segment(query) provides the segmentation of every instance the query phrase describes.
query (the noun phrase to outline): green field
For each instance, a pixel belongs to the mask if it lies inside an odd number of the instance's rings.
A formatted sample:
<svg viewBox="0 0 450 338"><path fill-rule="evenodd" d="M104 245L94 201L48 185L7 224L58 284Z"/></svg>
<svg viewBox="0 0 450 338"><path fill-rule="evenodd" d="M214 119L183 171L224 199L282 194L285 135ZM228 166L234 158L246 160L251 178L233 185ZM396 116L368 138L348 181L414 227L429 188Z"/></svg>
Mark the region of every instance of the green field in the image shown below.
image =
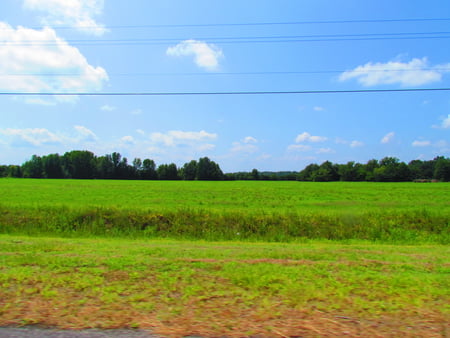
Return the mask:
<svg viewBox="0 0 450 338"><path fill-rule="evenodd" d="M353 337L449 337L450 325L450 184L376 183L226 182L196 182L0 179L0 325L26 325L33 324L66 328L143 328L168 336L201 335L207 337L227 336L290 337L348 336Z"/></svg>
<svg viewBox="0 0 450 338"><path fill-rule="evenodd" d="M387 242L415 243L420 242L450 244L450 184L386 183L365 183L249 182L147 181L62 180L1 179L0 183L0 233L35 235L82 236L125 236L135 238L147 238L164 237L184 239L290 241L303 239L364 240Z"/></svg>

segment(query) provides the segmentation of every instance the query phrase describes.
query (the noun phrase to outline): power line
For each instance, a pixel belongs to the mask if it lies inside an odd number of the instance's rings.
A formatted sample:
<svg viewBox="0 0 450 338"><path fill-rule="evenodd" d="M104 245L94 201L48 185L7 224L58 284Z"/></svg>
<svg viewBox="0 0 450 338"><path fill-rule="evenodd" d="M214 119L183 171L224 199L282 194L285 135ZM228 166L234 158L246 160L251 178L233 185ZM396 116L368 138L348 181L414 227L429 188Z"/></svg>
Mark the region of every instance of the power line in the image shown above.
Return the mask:
<svg viewBox="0 0 450 338"><path fill-rule="evenodd" d="M392 89L371 89L349 90L310 90L288 91L233 91L211 92L78 92L69 92L65 93L61 92L42 92L0 92L0 96L215 96L244 95L277 95L300 94L336 94L359 93L383 93L406 92L427 92L450 91L450 87L442 87L440 88L414 88Z"/></svg>
<svg viewBox="0 0 450 338"><path fill-rule="evenodd" d="M180 38L139 39L81 40L65 40L65 42L75 45L84 46L120 46L143 45L164 45L187 40L207 41L211 43L231 44L234 43L273 43L308 42L352 41L389 40L408 40L431 39L446 39L450 38L450 32L420 32L416 33L387 33L365 34L346 34L324 35L303 35L281 36L238 37L198 37L194 39ZM20 42L0 42L0 45L7 46L55 46L60 44L60 42L50 41L29 40Z"/></svg>
<svg viewBox="0 0 450 338"><path fill-rule="evenodd" d="M308 42L331 41L347 41L370 40L426 39L433 39L450 38L450 31L439 31L437 32L410 32L388 33L340 34L302 35L261 36L257 36L213 37L196 37L195 39L183 37L175 38L152 38L136 39L132 38L128 39L115 39L63 40L71 44L93 46L124 45L158 45L178 42L188 40L200 40L215 43L261 43L284 42ZM8 41L1 41L0 45L15 46L52 46L61 44L52 40L25 40L20 42Z"/></svg>
<svg viewBox="0 0 450 338"><path fill-rule="evenodd" d="M346 72L359 73L366 74L364 73L401 72L420 72L427 71L450 72L450 66L448 67L432 67L422 68L392 69L384 68L357 70L359 69L335 70L321 70L299 71L265 71L243 72L201 72L179 73L147 73L143 72L137 73L108 73L108 76L113 77L126 77L175 76L225 76L254 75L296 75L319 74L340 74ZM84 77L89 75L84 74L62 73L0 73L0 77L25 77L29 76L48 77Z"/></svg>
<svg viewBox="0 0 450 338"><path fill-rule="evenodd" d="M339 24L379 23L396 23L429 22L441 22L450 21L450 18L405 18L403 19L399 18L395 19L371 19L349 20L326 20L304 21L271 22L258 22L236 23L215 23L193 24L149 24L127 25L113 25L109 26L95 25L82 27L82 29L90 29L94 30L103 29L131 29L154 28L176 28L199 27L217 27L250 26L267 26L305 25ZM58 29L79 29L78 27L68 26L57 26ZM38 29L43 28L38 26L33 26L32 29ZM9 28L4 28L1 30L6 30Z"/></svg>

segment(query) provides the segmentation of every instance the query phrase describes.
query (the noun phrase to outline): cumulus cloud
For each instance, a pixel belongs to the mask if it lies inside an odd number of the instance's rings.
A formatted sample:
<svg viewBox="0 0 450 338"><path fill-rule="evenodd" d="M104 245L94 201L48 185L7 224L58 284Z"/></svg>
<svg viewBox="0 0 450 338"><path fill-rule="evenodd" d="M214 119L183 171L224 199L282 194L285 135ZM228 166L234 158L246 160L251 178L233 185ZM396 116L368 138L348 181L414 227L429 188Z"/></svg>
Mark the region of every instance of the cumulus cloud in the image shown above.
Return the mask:
<svg viewBox="0 0 450 338"><path fill-rule="evenodd" d="M155 132L150 135L150 140L155 143L161 143L167 146L176 146L186 144L190 144L199 142L203 142L207 140L214 140L217 138L217 134L207 132L203 130L198 132L190 131L186 131L174 130L166 133Z"/></svg>
<svg viewBox="0 0 450 338"><path fill-rule="evenodd" d="M104 0L24 0L23 5L25 9L37 11L45 13L45 16L41 17L41 23L50 26L70 26L89 34L100 35L104 34L107 30L103 25L96 22L95 17L102 14L104 5Z"/></svg>
<svg viewBox="0 0 450 338"><path fill-rule="evenodd" d="M395 133L393 132L389 132L391 133L386 134L381 140L380 142L383 144L387 144L391 142L394 138L395 137Z"/></svg>
<svg viewBox="0 0 450 338"><path fill-rule="evenodd" d="M206 43L206 42L194 40L185 40L175 46L167 48L166 55L179 57L184 56L194 56L194 61L198 67L202 68L208 71L215 71L219 69L219 60L224 57L224 55L221 49L215 45Z"/></svg>
<svg viewBox="0 0 450 338"><path fill-rule="evenodd" d="M391 61L384 63L378 62L376 63L370 62L340 74L339 81L345 81L354 79L362 85L366 87L389 84L398 84L402 86L416 86L423 85L440 81L444 73L450 72L450 64L445 64L433 66L429 64L428 60L426 57L422 58L415 58L408 62L395 61Z"/></svg>
<svg viewBox="0 0 450 338"><path fill-rule="evenodd" d="M296 143L307 142L311 142L315 143L319 142L323 142L327 140L327 137L319 136L314 136L310 134L307 132L303 132L303 133L298 135L295 140Z"/></svg>
<svg viewBox="0 0 450 338"><path fill-rule="evenodd" d="M6 75L0 77L0 89L8 91L35 92L58 92L62 93L71 92L96 91L101 90L104 82L108 80L108 76L104 68L91 66L78 49L70 45L56 34L54 30L50 28L39 30L30 29L22 27L14 28L5 23L0 22L0 39L4 44L0 50L0 73ZM28 102L44 104L49 101L42 98L34 98L35 101ZM59 102L68 101L67 97L58 97Z"/></svg>
<svg viewBox="0 0 450 338"><path fill-rule="evenodd" d="M6 129L0 129L0 134L4 135L10 138L10 144L17 146L32 146L36 147L44 145L51 145L58 144L62 143L63 139L59 136L55 134L44 128L32 128L18 129L8 128Z"/></svg>

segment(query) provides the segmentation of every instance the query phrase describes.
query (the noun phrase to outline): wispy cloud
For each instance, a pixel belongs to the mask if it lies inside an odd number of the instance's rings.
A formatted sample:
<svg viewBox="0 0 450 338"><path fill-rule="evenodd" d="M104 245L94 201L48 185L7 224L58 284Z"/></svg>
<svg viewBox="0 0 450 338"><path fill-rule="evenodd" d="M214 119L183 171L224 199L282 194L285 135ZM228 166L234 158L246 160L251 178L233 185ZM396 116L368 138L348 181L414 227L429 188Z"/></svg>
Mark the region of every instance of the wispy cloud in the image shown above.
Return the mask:
<svg viewBox="0 0 450 338"><path fill-rule="evenodd" d="M251 136L247 136L241 141L237 142L233 142L233 147L231 148L231 152L236 153L248 153L248 154L257 152L260 148L255 144L259 142L258 141L257 139Z"/></svg>
<svg viewBox="0 0 450 338"><path fill-rule="evenodd" d="M203 130L198 132L190 131L186 131L174 130L166 133L156 132L151 134L150 137L151 141L155 143L161 143L167 146L174 146L190 144L199 142L203 142L207 140L214 140L217 138L217 134L207 132Z"/></svg>
<svg viewBox="0 0 450 338"><path fill-rule="evenodd" d="M350 142L350 147L355 148L359 147L363 147L364 145L364 143L360 141L354 140Z"/></svg>
<svg viewBox="0 0 450 338"><path fill-rule="evenodd" d="M395 133L394 132L390 132L384 136L380 141L382 144L387 144L393 141L394 137L395 137Z"/></svg>
<svg viewBox="0 0 450 338"><path fill-rule="evenodd" d="M36 30L22 27L14 28L7 24L0 22L0 40L5 42L0 51L0 73L6 75L0 77L0 89L8 91L39 92L58 92L62 93L69 92L98 91L109 78L104 68L91 66L86 59L77 48L69 45L66 41L59 37L53 29L47 28ZM48 99L38 98L29 99L28 103L45 104L51 104ZM64 102L71 100L66 97L58 97L55 101Z"/></svg>
<svg viewBox="0 0 450 338"><path fill-rule="evenodd" d="M98 23L94 18L102 14L104 5L104 0L24 0L23 5L25 9L37 11L45 13L45 16L41 17L42 24L52 26L70 26L89 34L100 35L104 34L107 30L104 25Z"/></svg>
<svg viewBox="0 0 450 338"><path fill-rule="evenodd" d="M42 128L32 128L18 129L9 128L5 129L0 129L0 134L4 135L10 138L8 143L14 146L31 146L36 147L44 145L50 145L59 144L63 142L62 138L54 133L50 132L48 129Z"/></svg>
<svg viewBox="0 0 450 338"><path fill-rule="evenodd" d="M78 141L86 141L93 142L98 140L98 138L94 132L87 128L83 126L76 125L74 128L76 131L78 135L77 137Z"/></svg>
<svg viewBox="0 0 450 338"><path fill-rule="evenodd" d="M441 129L449 129L450 127L450 114L446 117L442 118L442 121L440 125L435 125L431 126L434 128Z"/></svg>
<svg viewBox="0 0 450 338"><path fill-rule="evenodd" d="M102 106L99 108L103 111L107 111L110 112L115 110L117 109L116 107L111 105L106 104Z"/></svg>
<svg viewBox="0 0 450 338"><path fill-rule="evenodd" d="M194 56L194 61L198 67L202 68L208 71L215 71L219 69L219 61L225 56L220 48L213 44L209 44L205 42L201 41L193 40L185 40L175 46L167 48L166 54L170 56L174 56L178 57L183 56Z"/></svg>
<svg viewBox="0 0 450 338"><path fill-rule="evenodd" d="M329 138L322 136L314 136L307 132L303 132L303 133L298 135L295 140L296 143L307 142L314 142L312 143L323 142L325 141Z"/></svg>
<svg viewBox="0 0 450 338"><path fill-rule="evenodd" d="M288 146L288 151L309 151L313 148L312 147L308 145L298 144L293 144Z"/></svg>
<svg viewBox="0 0 450 338"><path fill-rule="evenodd" d="M433 66L429 64L428 60L426 57L422 58L415 58L408 62L395 61L391 61L384 63L378 62L376 63L370 62L345 72L340 75L339 80L344 81L355 79L362 85L366 87L389 84L398 84L402 86L414 86L423 85L440 81L444 73L450 72L450 63L446 64L438 65Z"/></svg>
<svg viewBox="0 0 450 338"><path fill-rule="evenodd" d="M427 140L416 140L412 142L412 146L415 147L424 147L431 146L431 142Z"/></svg>

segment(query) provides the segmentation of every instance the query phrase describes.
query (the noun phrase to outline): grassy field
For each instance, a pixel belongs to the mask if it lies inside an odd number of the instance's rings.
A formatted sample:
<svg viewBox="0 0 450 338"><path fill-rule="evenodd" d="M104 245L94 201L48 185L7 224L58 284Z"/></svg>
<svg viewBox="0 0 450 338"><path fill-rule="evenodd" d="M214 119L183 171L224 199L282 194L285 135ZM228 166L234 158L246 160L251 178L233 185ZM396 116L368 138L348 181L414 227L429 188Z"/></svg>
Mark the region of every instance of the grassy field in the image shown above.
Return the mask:
<svg viewBox="0 0 450 338"><path fill-rule="evenodd" d="M384 183L359 183L251 182L206 182L54 180L1 179L0 184L0 195L5 196L0 203L0 233L35 235L84 236L125 236L135 238L148 238L163 237L187 239L289 241L307 238L342 240L356 239L407 243L428 242L450 244L450 184Z"/></svg>
<svg viewBox="0 0 450 338"><path fill-rule="evenodd" d="M289 337L347 336L354 337L449 337L450 328L450 184L378 183L218 182L118 181L0 179L0 325L21 325L34 324L72 328L147 328L166 336L202 335L206 337L228 336Z"/></svg>
<svg viewBox="0 0 450 338"><path fill-rule="evenodd" d="M313 241L301 244L109 239L64 239L0 235L0 325L19 325L36 324L69 328L120 328L125 327L150 329L165 336L182 336L189 335L241 337L245 336L276 337L300 336L305 337L329 336L370 337L446 337L450 332L450 247L437 245L399 246L364 243L348 245L330 242Z"/></svg>

